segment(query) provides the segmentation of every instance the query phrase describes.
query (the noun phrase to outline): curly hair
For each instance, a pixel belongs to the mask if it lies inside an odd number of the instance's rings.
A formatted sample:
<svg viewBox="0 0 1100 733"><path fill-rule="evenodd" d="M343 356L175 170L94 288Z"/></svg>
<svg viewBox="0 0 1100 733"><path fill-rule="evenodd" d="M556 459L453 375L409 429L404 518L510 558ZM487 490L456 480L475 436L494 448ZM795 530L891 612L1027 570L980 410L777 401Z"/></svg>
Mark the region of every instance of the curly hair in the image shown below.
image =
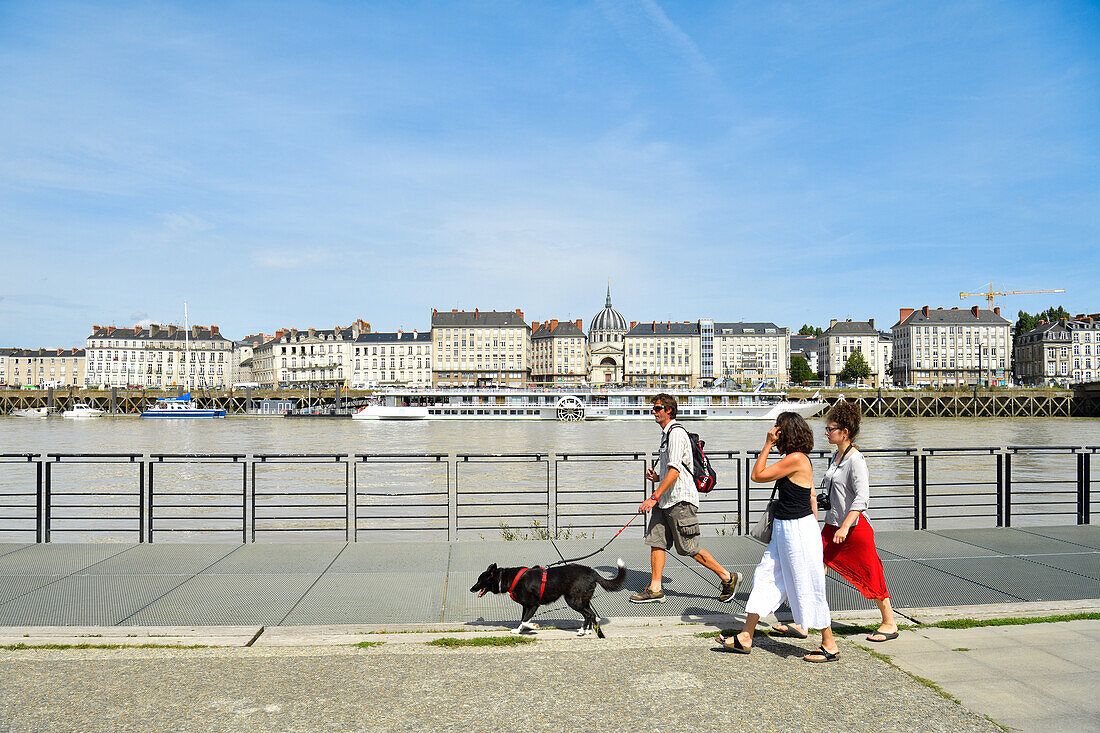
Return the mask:
<svg viewBox="0 0 1100 733"><path fill-rule="evenodd" d="M780 414L776 421L776 425L781 429L776 444L777 450L786 455L797 452L808 453L813 449L814 443L813 433L804 419L797 413L788 411Z"/></svg>
<svg viewBox="0 0 1100 733"><path fill-rule="evenodd" d="M841 401L833 405L826 417L827 422L833 422L838 427L848 431L848 440L853 441L859 432L861 419L861 411L857 402Z"/></svg>

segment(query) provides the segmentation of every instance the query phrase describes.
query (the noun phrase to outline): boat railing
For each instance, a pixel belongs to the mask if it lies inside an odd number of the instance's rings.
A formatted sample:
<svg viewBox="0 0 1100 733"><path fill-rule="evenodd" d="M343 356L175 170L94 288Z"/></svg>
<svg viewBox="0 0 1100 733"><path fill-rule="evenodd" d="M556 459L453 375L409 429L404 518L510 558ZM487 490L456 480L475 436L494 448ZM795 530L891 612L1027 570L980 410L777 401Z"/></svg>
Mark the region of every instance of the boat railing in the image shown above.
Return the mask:
<svg viewBox="0 0 1100 733"><path fill-rule="evenodd" d="M115 541L236 541L246 543L294 538L324 540L595 538L611 536L630 520L653 488L644 473L657 457L646 451L572 452L485 453L0 453L0 542ZM871 477L871 518L877 530L1023 526L1067 523L1088 524L1100 506L1100 446L990 446L880 449L862 449ZM766 508L772 486L750 480L758 451L716 450L708 452L718 475L718 487L700 498L699 517L704 536L745 534ZM831 454L814 450L809 457L820 480ZM642 537L644 522L636 522L627 534Z"/></svg>

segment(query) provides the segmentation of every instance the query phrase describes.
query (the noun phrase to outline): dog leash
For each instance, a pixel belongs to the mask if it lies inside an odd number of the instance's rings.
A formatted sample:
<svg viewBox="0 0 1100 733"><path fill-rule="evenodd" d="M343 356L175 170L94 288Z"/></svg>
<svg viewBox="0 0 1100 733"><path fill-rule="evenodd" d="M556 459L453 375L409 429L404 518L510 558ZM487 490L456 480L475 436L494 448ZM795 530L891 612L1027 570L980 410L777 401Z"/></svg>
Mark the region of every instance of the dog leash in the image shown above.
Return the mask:
<svg viewBox="0 0 1100 733"><path fill-rule="evenodd" d="M552 567L558 565L571 563L586 559L598 554L608 547L629 525L641 514L635 514L619 531L603 545L596 550L588 554L572 559L566 560L552 538L550 538L550 542L561 559L546 567Z"/></svg>

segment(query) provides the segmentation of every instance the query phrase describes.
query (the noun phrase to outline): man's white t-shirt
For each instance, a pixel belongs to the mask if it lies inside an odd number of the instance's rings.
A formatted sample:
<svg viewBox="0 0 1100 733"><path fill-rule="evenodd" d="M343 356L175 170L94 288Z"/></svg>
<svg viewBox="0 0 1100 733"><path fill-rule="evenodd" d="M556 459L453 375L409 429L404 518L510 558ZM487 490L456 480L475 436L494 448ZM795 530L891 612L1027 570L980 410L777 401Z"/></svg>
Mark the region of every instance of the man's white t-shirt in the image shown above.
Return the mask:
<svg viewBox="0 0 1100 733"><path fill-rule="evenodd" d="M659 498L658 505L662 510L683 501L699 507L699 495L691 473L693 462L692 451L686 428L674 420L669 420L664 429L664 435L659 453L659 467L658 474L663 481L670 466L679 470L679 475L672 487Z"/></svg>

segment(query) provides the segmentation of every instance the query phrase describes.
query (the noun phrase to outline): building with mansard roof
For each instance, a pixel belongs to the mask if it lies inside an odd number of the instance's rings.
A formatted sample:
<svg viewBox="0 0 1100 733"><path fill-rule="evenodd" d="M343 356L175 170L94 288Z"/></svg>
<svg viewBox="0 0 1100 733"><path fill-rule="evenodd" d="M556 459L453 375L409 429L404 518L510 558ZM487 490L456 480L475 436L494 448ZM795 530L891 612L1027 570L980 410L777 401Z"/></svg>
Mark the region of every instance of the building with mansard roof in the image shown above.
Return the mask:
<svg viewBox="0 0 1100 733"><path fill-rule="evenodd" d="M533 384L552 386L578 386L588 381L588 370L587 338L582 328L581 318L571 322L552 319L544 323L532 322L532 347L531 380Z"/></svg>
<svg viewBox="0 0 1100 733"><path fill-rule="evenodd" d="M86 355L83 381L86 386L109 387L227 389L230 383L233 343L220 334L219 326L194 326L184 329L172 324L165 326L153 323L146 327L139 325L129 328L94 325L92 334L86 338Z"/></svg>
<svg viewBox="0 0 1100 733"><path fill-rule="evenodd" d="M432 385L439 387L525 387L530 375L531 349L531 329L524 320L523 312L518 309L514 311L461 311L454 309L448 312L433 309L431 319L432 365Z"/></svg>
<svg viewBox="0 0 1100 733"><path fill-rule="evenodd" d="M903 308L899 310L899 320L893 327L893 379L896 384L933 387L985 385L990 386L1008 384L1011 372L1012 324L1001 316L999 306L990 311L975 306L969 309L933 309L925 306L919 309Z"/></svg>

